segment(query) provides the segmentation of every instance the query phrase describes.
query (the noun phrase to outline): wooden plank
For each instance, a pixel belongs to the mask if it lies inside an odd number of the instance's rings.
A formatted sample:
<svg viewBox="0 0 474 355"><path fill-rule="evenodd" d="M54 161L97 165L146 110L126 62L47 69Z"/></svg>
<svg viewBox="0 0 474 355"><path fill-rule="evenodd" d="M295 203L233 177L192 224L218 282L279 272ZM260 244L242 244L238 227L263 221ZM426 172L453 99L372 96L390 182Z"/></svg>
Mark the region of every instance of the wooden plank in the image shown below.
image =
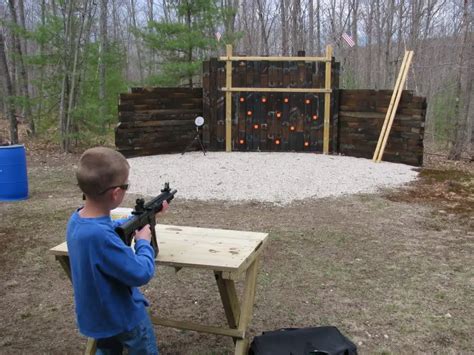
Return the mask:
<svg viewBox="0 0 474 355"><path fill-rule="evenodd" d="M326 48L326 56L328 60L325 67L325 90L326 88L324 103L324 112L323 145L323 153L328 155L329 151L329 145L330 123L330 103L331 97L330 93L331 85L331 70L332 50L332 46L328 45Z"/></svg>
<svg viewBox="0 0 474 355"><path fill-rule="evenodd" d="M97 342L96 340L92 338L88 338L87 341L85 352L85 355L92 355L96 354L97 346Z"/></svg>
<svg viewBox="0 0 474 355"><path fill-rule="evenodd" d="M143 143L145 144L131 142L127 140L118 140L116 143L117 148L121 150L143 150L145 151L149 149L162 149L166 150L170 148L176 148L181 152L191 140L193 136L189 136L188 139L178 139L162 141L159 141L151 143Z"/></svg>
<svg viewBox="0 0 474 355"><path fill-rule="evenodd" d="M229 59L232 55L232 45L227 44L226 47L227 60L226 63L226 87L227 91L225 96L226 104L226 112L225 116L226 128L226 151L231 153L232 149L232 144L231 140L232 136L232 94L229 90L232 88L232 61Z"/></svg>
<svg viewBox="0 0 474 355"><path fill-rule="evenodd" d="M377 161L378 159L383 140L386 134L387 127L393 110L397 111L396 110L398 103L399 102L395 103L397 95L400 90L400 86L402 85L402 79L404 74L406 70L406 66L408 59L410 56L410 52L406 51L403 59L399 73L397 77L394 89L388 109L385 118L380 135L379 139L376 146L373 157L373 161Z"/></svg>
<svg viewBox="0 0 474 355"><path fill-rule="evenodd" d="M65 272L70 281L72 281L70 265L69 258L67 255L65 255L60 254L55 256L56 260L58 261Z"/></svg>
<svg viewBox="0 0 474 355"><path fill-rule="evenodd" d="M151 91L139 93L119 93L119 100L128 100L153 99L157 99L162 100L167 102L171 101L188 100L193 100L199 101L202 97L202 89L181 93L179 91L175 91L180 89L178 88L170 88L163 91Z"/></svg>
<svg viewBox="0 0 474 355"><path fill-rule="evenodd" d="M226 53L228 55L219 57L219 60L224 61L269 61L287 61L291 62L295 61L312 62L326 62L328 61L327 57L303 57L281 56L267 56L269 57L263 56L230 56Z"/></svg>
<svg viewBox="0 0 474 355"><path fill-rule="evenodd" d="M381 161L387 142L393 122L395 115L396 110L399 102L402 90L400 89L397 93L394 104L389 120L381 145L380 150L376 159L377 163ZM403 75L401 79L400 87L403 88L408 72L413 55L413 51L409 51L409 54Z"/></svg>
<svg viewBox="0 0 474 355"><path fill-rule="evenodd" d="M119 112L119 121L122 122L146 121L155 120L164 120L162 121L171 120L193 120L200 115L209 116L198 110L194 111L194 110L190 112L180 113L174 113L150 112L152 113L144 112Z"/></svg>
<svg viewBox="0 0 474 355"><path fill-rule="evenodd" d="M142 110L138 112L131 111L131 114L136 115L151 115L155 114L168 115L182 115L189 114L189 115L202 112L202 110L198 109L186 109L182 108L176 109L170 109L152 108L154 109L150 109ZM127 111L119 111L119 114L123 114L128 112Z"/></svg>
<svg viewBox="0 0 474 355"><path fill-rule="evenodd" d="M159 94L164 97L174 97L187 96L202 97L202 88L190 88L168 87L132 87L129 94Z"/></svg>
<svg viewBox="0 0 474 355"><path fill-rule="evenodd" d="M268 88L246 87L234 87L230 89L224 87L220 89L225 92L231 91L232 92L269 92L292 93L331 93L332 91L331 89L313 88Z"/></svg>
<svg viewBox="0 0 474 355"><path fill-rule="evenodd" d="M232 280L224 279L222 273L223 272L215 272L215 277L227 319L230 328L237 329L240 316L240 306L235 286L235 284Z"/></svg>
<svg viewBox="0 0 474 355"><path fill-rule="evenodd" d="M220 271L239 272L243 266L252 261L260 251L267 238L268 234L264 233L240 231L166 225L157 224L155 228L160 246L160 253L157 259L157 263L162 265L177 266L189 266L199 268L210 269L214 271ZM67 255L67 247L66 242L50 250L55 255Z"/></svg>
<svg viewBox="0 0 474 355"><path fill-rule="evenodd" d="M173 120L147 121L125 122L121 122L119 127L122 129L132 128L145 127L172 127L183 126L194 127L194 120L188 120Z"/></svg>
<svg viewBox="0 0 474 355"><path fill-rule="evenodd" d="M245 334L245 330L231 329L213 326L203 325L187 321L182 321L172 320L154 316L151 316L152 323L156 325L194 331L207 333L219 335L227 336L240 339L243 339Z"/></svg>
<svg viewBox="0 0 474 355"><path fill-rule="evenodd" d="M146 94L120 94L119 98L119 102L124 104L131 103L145 104L160 105L173 105L178 106L183 103L191 104L195 104L199 105L202 104L202 97L191 97L185 96L177 98L171 97L164 97L157 93L150 93Z"/></svg>
<svg viewBox="0 0 474 355"><path fill-rule="evenodd" d="M244 339L242 340L237 342L236 345L234 354L237 355L244 355L248 354L249 348L249 341L248 339Z"/></svg>

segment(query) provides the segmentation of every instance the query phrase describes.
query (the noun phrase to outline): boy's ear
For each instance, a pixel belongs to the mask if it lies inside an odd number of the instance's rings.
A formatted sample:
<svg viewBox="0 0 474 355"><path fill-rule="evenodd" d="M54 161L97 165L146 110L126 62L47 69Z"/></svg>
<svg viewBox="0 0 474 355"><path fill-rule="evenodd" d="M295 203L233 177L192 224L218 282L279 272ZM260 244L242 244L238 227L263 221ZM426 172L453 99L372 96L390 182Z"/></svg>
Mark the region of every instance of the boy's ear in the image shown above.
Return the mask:
<svg viewBox="0 0 474 355"><path fill-rule="evenodd" d="M121 188L119 187L117 187L113 189L112 190L111 194L114 201L116 201L120 198Z"/></svg>

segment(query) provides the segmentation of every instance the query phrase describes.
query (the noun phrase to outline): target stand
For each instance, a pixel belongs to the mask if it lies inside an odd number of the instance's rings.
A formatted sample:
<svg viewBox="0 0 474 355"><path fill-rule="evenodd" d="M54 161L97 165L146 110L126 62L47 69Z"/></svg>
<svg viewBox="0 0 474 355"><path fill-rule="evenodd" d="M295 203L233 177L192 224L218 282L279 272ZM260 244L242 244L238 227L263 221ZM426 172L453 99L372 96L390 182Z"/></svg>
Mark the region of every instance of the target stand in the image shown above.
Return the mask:
<svg viewBox="0 0 474 355"><path fill-rule="evenodd" d="M192 147L196 140L198 142L201 149L201 150L205 156L206 154L206 150L204 146L200 137L200 133L199 128L203 126L204 122L204 118L200 116L197 116L195 120L196 129L196 133L192 140L190 142L186 147L181 154L182 155L183 155Z"/></svg>

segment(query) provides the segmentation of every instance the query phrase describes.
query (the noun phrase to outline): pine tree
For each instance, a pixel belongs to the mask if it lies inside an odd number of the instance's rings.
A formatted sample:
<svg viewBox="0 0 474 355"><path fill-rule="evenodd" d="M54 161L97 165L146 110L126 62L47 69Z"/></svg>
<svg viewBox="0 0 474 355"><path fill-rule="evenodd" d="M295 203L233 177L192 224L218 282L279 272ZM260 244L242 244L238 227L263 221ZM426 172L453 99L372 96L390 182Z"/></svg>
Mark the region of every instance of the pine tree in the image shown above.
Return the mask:
<svg viewBox="0 0 474 355"><path fill-rule="evenodd" d="M139 32L147 46L157 52L161 59L160 72L156 75L149 79L150 83L164 86L169 85L174 86L186 83L189 87L193 87L194 78L200 74L203 59L208 58L210 52L215 52L220 45L215 35L217 29L222 23L225 15L223 10L218 7L215 0L183 0L174 5L177 21L172 23L164 22L150 21L146 30Z"/></svg>

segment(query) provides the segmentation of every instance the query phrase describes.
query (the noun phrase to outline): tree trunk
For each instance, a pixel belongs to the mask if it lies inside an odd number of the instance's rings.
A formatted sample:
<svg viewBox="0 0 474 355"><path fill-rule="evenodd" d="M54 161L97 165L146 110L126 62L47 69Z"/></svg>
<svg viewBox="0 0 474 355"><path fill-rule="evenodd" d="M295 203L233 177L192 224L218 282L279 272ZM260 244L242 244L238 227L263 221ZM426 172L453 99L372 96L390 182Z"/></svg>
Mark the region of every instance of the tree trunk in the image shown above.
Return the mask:
<svg viewBox="0 0 474 355"><path fill-rule="evenodd" d="M137 53L138 65L139 73L140 83L143 84L143 71L141 53L141 49L139 36L134 35ZM136 18L135 11L135 4L134 0L130 0L131 12L132 23L134 28L137 28Z"/></svg>
<svg viewBox="0 0 474 355"><path fill-rule="evenodd" d="M71 146L71 142L70 135L71 129L73 122L73 115L72 115L75 105L76 91L77 87L77 83L76 79L78 70L79 55L81 48L81 43L83 31L84 29L85 19L87 15L89 2L88 0L85 1L84 9L81 15L81 18L79 26L79 32L76 36L75 40L76 39L73 50L74 55L73 59L72 68L68 98L67 117L66 122L65 133L66 131L64 149L66 152L70 152ZM71 43L73 40L71 37Z"/></svg>
<svg viewBox="0 0 474 355"><path fill-rule="evenodd" d="M39 77L39 87L36 95L40 98L38 101L36 113L36 123L39 124L43 113L43 100L44 88L45 66L41 65L39 69L40 70ZM40 17L41 25L44 26L46 22L46 0L41 0L41 15ZM44 55L45 49L43 43L41 43L39 49L41 59Z"/></svg>
<svg viewBox="0 0 474 355"><path fill-rule="evenodd" d="M287 13L287 7L286 0L280 0L280 10L281 18L282 40L282 54L283 56L287 56L289 52L288 39L288 34Z"/></svg>
<svg viewBox="0 0 474 355"><path fill-rule="evenodd" d="M309 20L308 37L309 47L308 45L309 56L313 56L314 54L314 7L313 0L308 0L308 14Z"/></svg>
<svg viewBox="0 0 474 355"><path fill-rule="evenodd" d="M31 104L28 86L29 86L28 74L24 62L22 47L20 38L18 35L14 35L14 40L15 50L18 62L19 78L21 93L24 98L24 112L25 118L29 125L29 133L33 134L35 133L35 129L31 107ZM18 15L16 12L16 8L13 0L9 0L8 3L10 8L12 19L16 27L25 30L18 19ZM23 0L19 0L20 2Z"/></svg>
<svg viewBox="0 0 474 355"><path fill-rule="evenodd" d="M302 31L300 31L300 26L301 20L300 22L301 8L301 0L293 0L292 17L291 15L292 21L292 55L295 56L297 55L299 50L303 49L301 44L300 37L302 35Z"/></svg>
<svg viewBox="0 0 474 355"><path fill-rule="evenodd" d="M373 6L370 2L368 5L368 11L366 27L367 43L368 53L368 57L366 63L367 66L366 71L366 87L371 87L372 81L372 77L373 65L372 61L373 43Z"/></svg>
<svg viewBox="0 0 474 355"><path fill-rule="evenodd" d="M105 59L107 51L108 44L107 43L107 0L101 0L100 7L100 28L99 69L99 101L100 109L101 133L105 135L105 125L107 112L106 97L106 68Z"/></svg>
<svg viewBox="0 0 474 355"><path fill-rule="evenodd" d="M10 131L10 140L11 144L18 144L18 132L17 123L14 110L14 107L11 100L14 95L11 79L8 67L8 63L6 57L5 48L5 44L3 35L0 31L0 72L3 79L4 85L4 91L6 94L6 98L5 102L7 117L9 121L10 125L9 129Z"/></svg>
<svg viewBox="0 0 474 355"><path fill-rule="evenodd" d="M191 6L188 1L187 3L186 1L187 6L186 19L186 24L190 32L191 32L192 19L191 16ZM190 64L193 60L193 48L190 44L190 46L187 53L187 60ZM193 78L191 73L188 79L188 84L191 89L193 86Z"/></svg>
<svg viewBox="0 0 474 355"><path fill-rule="evenodd" d="M257 0L258 16L260 24L261 33L263 48L263 54L265 55L269 55L268 35L265 26L265 20L263 15L264 13L264 9L261 2L263 0Z"/></svg>
<svg viewBox="0 0 474 355"><path fill-rule="evenodd" d="M320 0L317 0L316 14L317 28L317 39L316 46L317 54L320 55L321 55L322 48L321 47L321 5Z"/></svg>
<svg viewBox="0 0 474 355"><path fill-rule="evenodd" d="M384 65L385 69L384 78L384 87L387 89L391 85L392 73L393 72L391 67L390 60L391 47L393 31L393 19L395 15L395 0L389 0L389 10L386 14L385 23L386 28L385 35Z"/></svg>
<svg viewBox="0 0 474 355"><path fill-rule="evenodd" d="M71 52L71 40L72 24L73 20L72 16L73 12L73 1L70 1L67 8L65 8L64 19L64 27L65 31L64 38L64 49L62 61L63 63L63 70L60 99L59 116L59 121L61 141L61 148L65 151L67 148L67 140L66 138L68 134L66 126L68 112L67 111L67 106L69 87L69 64Z"/></svg>
<svg viewBox="0 0 474 355"><path fill-rule="evenodd" d="M147 0L147 6L148 12L147 10L148 17L148 21L154 21L154 0Z"/></svg>
<svg viewBox="0 0 474 355"><path fill-rule="evenodd" d="M469 121L474 119L469 117L470 109L470 99L472 95L472 82L474 79L474 63L473 65L474 46L471 31L472 16L469 7L469 1L465 0L464 4L463 19L463 36L461 44L461 49L459 57L458 73L457 75L456 102L454 112L454 116L456 120L455 125L454 137L452 141L452 146L449 155L449 159L455 160L459 160L466 147L466 131L469 125ZM467 65L467 72L463 74L463 66ZM466 58L467 63L464 62Z"/></svg>

